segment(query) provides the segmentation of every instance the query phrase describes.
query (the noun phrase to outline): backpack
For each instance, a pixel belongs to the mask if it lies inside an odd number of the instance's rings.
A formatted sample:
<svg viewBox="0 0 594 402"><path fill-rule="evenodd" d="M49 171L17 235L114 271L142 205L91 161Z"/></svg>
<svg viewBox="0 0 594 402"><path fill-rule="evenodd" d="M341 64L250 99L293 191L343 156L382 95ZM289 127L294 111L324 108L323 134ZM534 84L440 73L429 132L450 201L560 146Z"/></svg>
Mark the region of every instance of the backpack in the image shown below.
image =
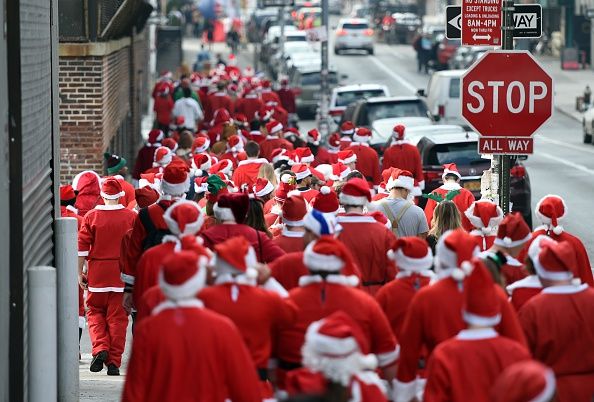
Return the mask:
<svg viewBox="0 0 594 402"><path fill-rule="evenodd" d="M411 202L407 202L398 212L399 213L395 217L390 208L388 203L384 201L384 202L380 203L381 207L391 224L391 230L394 235L398 238L398 226L400 221L409 208L413 205Z"/></svg>
<svg viewBox="0 0 594 402"><path fill-rule="evenodd" d="M154 224L150 216L149 211L149 207L139 210L139 216L140 220L145 229L146 233L146 237L144 239L142 244L143 250L146 250L157 245L161 244L164 236L172 233L167 229L158 229ZM164 210L167 209L157 203L157 205Z"/></svg>

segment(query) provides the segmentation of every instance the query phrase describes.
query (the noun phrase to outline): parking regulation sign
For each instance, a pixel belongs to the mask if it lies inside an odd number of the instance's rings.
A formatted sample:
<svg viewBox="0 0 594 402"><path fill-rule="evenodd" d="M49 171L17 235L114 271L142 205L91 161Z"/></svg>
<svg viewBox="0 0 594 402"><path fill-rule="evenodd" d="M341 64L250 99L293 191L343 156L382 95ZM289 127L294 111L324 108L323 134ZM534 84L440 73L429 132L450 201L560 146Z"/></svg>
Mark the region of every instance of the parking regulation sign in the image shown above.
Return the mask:
<svg viewBox="0 0 594 402"><path fill-rule="evenodd" d="M501 23L502 15L501 4L502 0L463 0L462 5L462 31L461 35L462 45L473 46L478 45L497 46L501 46Z"/></svg>

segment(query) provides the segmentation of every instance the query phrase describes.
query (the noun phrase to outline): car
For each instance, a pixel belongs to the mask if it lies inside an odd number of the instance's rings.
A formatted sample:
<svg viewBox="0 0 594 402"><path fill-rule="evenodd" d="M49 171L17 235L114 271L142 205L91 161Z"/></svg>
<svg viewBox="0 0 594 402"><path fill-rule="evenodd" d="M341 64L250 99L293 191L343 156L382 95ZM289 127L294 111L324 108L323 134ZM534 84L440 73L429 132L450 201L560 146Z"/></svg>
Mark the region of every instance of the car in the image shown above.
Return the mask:
<svg viewBox="0 0 594 402"><path fill-rule="evenodd" d="M389 90L386 86L377 84L355 84L338 87L333 90L330 98L329 113L332 118L338 123L342 114L348 105L361 99L366 98L382 96L390 96Z"/></svg>
<svg viewBox="0 0 594 402"><path fill-rule="evenodd" d="M273 76L277 76L280 72L282 70L288 71L293 60L307 59L308 60L315 60L316 58L321 60L320 47L320 43L298 42L287 42L284 47L284 53L279 50L269 59L268 64Z"/></svg>
<svg viewBox="0 0 594 402"><path fill-rule="evenodd" d="M398 96L396 97L377 97L360 100L349 105L344 112L340 120L340 124L348 120L358 127L365 127L371 129L373 123L377 120L389 118L398 118L423 117L432 119L424 100L417 96Z"/></svg>
<svg viewBox="0 0 594 402"><path fill-rule="evenodd" d="M583 116L582 120L583 132L583 143L589 144L593 142L594 126L594 106L590 106L586 111Z"/></svg>
<svg viewBox="0 0 594 402"><path fill-rule="evenodd" d="M412 42L413 37L422 24L422 22L418 15L411 13L394 13L392 15L393 23L390 28L389 34L386 39L388 43L399 43L403 44Z"/></svg>
<svg viewBox="0 0 594 402"><path fill-rule="evenodd" d="M437 60L435 64L435 70L443 70L448 69L450 60L455 54L457 50L460 46L460 40L456 39L449 39L444 36L439 38L439 44L437 48Z"/></svg>
<svg viewBox="0 0 594 402"><path fill-rule="evenodd" d="M421 89L416 93L425 98L428 109L433 118L445 124L458 124L462 125L466 124L461 115L460 84L461 77L465 72L465 70L447 70L433 73L430 79L426 90Z"/></svg>
<svg viewBox="0 0 594 402"><path fill-rule="evenodd" d="M300 68L295 68L291 69L289 77L290 86L293 88L296 95L296 103L297 113L302 117L314 117L321 98L321 93L320 89L321 83L321 64L305 66ZM339 76L337 71L331 67L328 73L328 82L330 91L339 84Z"/></svg>
<svg viewBox="0 0 594 402"><path fill-rule="evenodd" d="M439 125L433 126L436 132L424 134L421 138L416 137L414 141L420 153L423 166L425 185L424 193L429 193L442 185L443 164L455 162L462 177L461 186L471 191L477 200L481 198L481 178L484 171L490 169L490 160L482 157L478 152L478 134L469 131L453 133L440 132ZM530 178L527 171L520 158L513 158L510 174L510 198L512 206L511 210L520 212L528 224L532 227L531 192ZM426 198L419 198L419 206L424 207L426 203Z"/></svg>
<svg viewBox="0 0 594 402"><path fill-rule="evenodd" d="M341 19L336 27L334 43L334 53L337 55L346 50L363 50L370 54L374 54L374 32L366 19L354 18L348 18L346 19Z"/></svg>
<svg viewBox="0 0 594 402"><path fill-rule="evenodd" d="M278 17L278 8L265 8L263 9L256 9L251 16L248 23L246 28L248 41L251 43L256 43L260 42L263 38L264 30L264 26L267 20Z"/></svg>

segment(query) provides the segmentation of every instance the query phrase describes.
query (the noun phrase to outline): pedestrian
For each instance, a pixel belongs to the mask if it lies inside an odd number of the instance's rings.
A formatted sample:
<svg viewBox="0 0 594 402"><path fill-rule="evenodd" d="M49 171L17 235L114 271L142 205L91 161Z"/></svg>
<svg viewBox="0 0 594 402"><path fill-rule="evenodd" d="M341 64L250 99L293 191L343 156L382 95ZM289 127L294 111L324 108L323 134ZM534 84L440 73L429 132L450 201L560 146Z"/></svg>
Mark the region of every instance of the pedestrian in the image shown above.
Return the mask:
<svg viewBox="0 0 594 402"><path fill-rule="evenodd" d="M296 109L295 96L293 89L289 87L289 82L288 78L284 77L280 81L280 88L276 92L280 100L280 104L290 115L297 113Z"/></svg>
<svg viewBox="0 0 594 402"><path fill-rule="evenodd" d="M194 296L205 286L207 259L201 259L191 251L182 251L169 257L164 261L160 282L161 289L167 300L158 305L153 311L151 316L143 320L136 329L131 356L122 398L122 402L153 402L174 400L216 402L231 399L235 402L261 402L258 378L248 351L237 328L225 317L203 308L203 303Z"/></svg>
<svg viewBox="0 0 594 402"><path fill-rule="evenodd" d="M250 122L254 120L256 114L264 105L259 96L259 95L254 87L250 85L245 87L244 92L242 97L238 98L235 102L234 108L236 113L240 113L246 116L247 120Z"/></svg>
<svg viewBox="0 0 594 402"><path fill-rule="evenodd" d="M331 165L338 162L338 153L340 150L340 136L338 133L334 133L327 137L327 142L326 147L320 146L318 147L318 151L315 156L315 160L313 164L314 167L323 164L327 164Z"/></svg>
<svg viewBox="0 0 594 402"><path fill-rule="evenodd" d="M268 105L269 101L277 104L281 104L281 101L277 93L272 90L272 85L270 80L264 79L261 83L261 87L260 94L262 101L264 105Z"/></svg>
<svg viewBox="0 0 594 402"><path fill-rule="evenodd" d="M192 98L193 91L188 87L182 88L183 97L182 97L176 101L172 112L174 117L184 117L184 128L192 131L196 131L197 127L204 118L204 113L198 101Z"/></svg>
<svg viewBox="0 0 594 402"><path fill-rule="evenodd" d="M262 157L270 161L271 161L271 156L273 151L278 148L283 148L292 151L294 146L288 141L280 137L283 132L283 125L279 122L275 121L271 121L266 124L266 129L267 135L265 139L260 143L260 153Z"/></svg>
<svg viewBox="0 0 594 402"><path fill-rule="evenodd" d="M303 196L296 194L288 197L285 201L282 206L280 217L282 220L282 229L281 234L272 240L287 253L304 251L305 245L303 239L305 233L304 218L307 212L307 206Z"/></svg>
<svg viewBox="0 0 594 402"><path fill-rule="evenodd" d="M543 287L542 292L528 301L519 312L519 319L526 336L529 348L534 358L553 369L557 382L557 397L559 402L574 401L589 401L594 393L594 355L591 351L591 345L594 340L594 290L586 284L576 285L573 280L577 265L576 253L572 243L565 241L541 243L541 249L534 261L534 267Z"/></svg>
<svg viewBox="0 0 594 402"><path fill-rule="evenodd" d="M490 402L533 402L537 401L546 402L554 402L556 394L556 383L554 374L552 370L539 362L532 360L526 360L512 364L507 367L498 377L490 393Z"/></svg>
<svg viewBox="0 0 594 402"><path fill-rule="evenodd" d="M461 228L461 216L455 204L451 201L445 200L439 203L438 203L434 211L430 229L426 239L432 251L435 252L436 245L440 237L447 231Z"/></svg>
<svg viewBox="0 0 594 402"><path fill-rule="evenodd" d="M389 140L390 144L384 152L382 163L382 171L392 167L410 171L415 179L419 184L420 189L424 190L424 176L421 158L418 148L407 140L405 135L406 127L401 124L397 124L393 129L392 135Z"/></svg>
<svg viewBox="0 0 594 402"><path fill-rule="evenodd" d="M81 217L85 216L87 212L95 208L99 201L101 189L101 178L96 172L87 170L79 173L73 178L72 185L73 189L77 195L74 207L75 207Z"/></svg>
<svg viewBox="0 0 594 402"><path fill-rule="evenodd" d="M90 372L100 372L106 364L108 375L118 375L124 349L128 319L122 304L123 300L124 284L120 278L120 269L119 264L122 238L132 227L136 214L119 203L119 198L123 197L124 193L120 184L115 178L108 177L103 180L101 187L101 197L104 205L98 205L86 214L78 238L78 260L79 284L88 290L87 304L88 308L87 316L92 346L93 359L90 366ZM83 268L87 261L87 275L83 274Z"/></svg>
<svg viewBox="0 0 594 402"><path fill-rule="evenodd" d="M386 191L390 191L388 197L370 204L370 209L374 210L378 210L386 215L391 224L393 233L398 237L418 236L425 239L429 231L429 227L423 210L409 201L409 197L414 187L414 179L411 172L394 169L386 185Z"/></svg>
<svg viewBox="0 0 594 402"><path fill-rule="evenodd" d="M115 154L108 153L104 153L105 168L108 176L115 177L120 183L125 194L124 197L120 197L120 203L129 209L133 209L136 204L134 190L134 186L125 180L128 173L127 163L126 159Z"/></svg>
<svg viewBox="0 0 594 402"><path fill-rule="evenodd" d="M300 163L292 165L291 170L295 175L297 187L297 191L299 191L306 202L311 203L314 198L319 194L319 191L315 190L311 188L312 174L310 169L307 165Z"/></svg>
<svg viewBox="0 0 594 402"><path fill-rule="evenodd" d="M264 205L263 201L256 196L249 196L249 206L245 224L250 227L260 232L265 234L269 239L273 239L273 235L270 231L266 223L264 211Z"/></svg>
<svg viewBox="0 0 594 402"><path fill-rule="evenodd" d="M172 114L174 106L174 102L171 95L169 86L165 86L163 89L158 91L154 100L153 110L155 113L155 122L156 128L160 129L166 134L172 121Z"/></svg>
<svg viewBox="0 0 594 402"><path fill-rule="evenodd" d="M371 200L371 194L367 181L359 178L353 178L345 183L341 190L339 198L340 204L345 208L345 213L338 216L337 221L342 229L337 237L353 255L355 261L360 269L362 277L362 289L374 296L379 289L387 283L393 280L396 274L396 268L392 260L388 258L387 254L396 238L393 233L382 224L378 223L373 217L364 213L364 209ZM365 232L365 236L360 235Z"/></svg>
<svg viewBox="0 0 594 402"><path fill-rule="evenodd" d="M351 142L347 150L352 150L357 158L355 169L362 173L365 178L369 183L371 187L375 187L380 184L381 177L379 169L380 164L377 152L368 145L372 134L370 130L364 127L360 127L355 130L353 137L353 142Z"/></svg>
<svg viewBox="0 0 594 402"><path fill-rule="evenodd" d="M540 235L530 244L524 267L527 276L524 278L514 282L506 287L506 291L510 296L510 301L517 311L529 300L540 293L542 290L542 285L535 269L535 263L541 250L542 246L548 242L556 242L547 236Z"/></svg>
<svg viewBox="0 0 594 402"><path fill-rule="evenodd" d="M464 213L464 214L474 228L473 230L469 232L476 240L478 245L482 251L486 251L487 249L491 248L496 237L499 223L500 224L504 217L502 209L492 201L486 199L482 199L473 203Z"/></svg>
<svg viewBox="0 0 594 402"><path fill-rule="evenodd" d="M258 176L259 171L262 165L268 163L268 160L264 158L260 158L260 147L255 141L248 141L244 147L247 159L238 162L238 166L234 171L232 177L233 182L240 188L244 185L247 185L249 189L253 186Z"/></svg>
<svg viewBox="0 0 594 402"><path fill-rule="evenodd" d="M234 114L234 106L233 102L230 97L227 93L227 83L224 81L219 81L216 85L217 90L213 93L208 96L208 102L211 113L218 109L226 109L230 114ZM211 116L213 114L206 113L207 116Z"/></svg>
<svg viewBox="0 0 594 402"><path fill-rule="evenodd" d="M221 155L219 159L227 159L233 162L233 169L235 170L240 162L247 159L244 147L244 143L240 136L235 134L227 138L225 152Z"/></svg>
<svg viewBox="0 0 594 402"><path fill-rule="evenodd" d="M460 185L461 176L455 163L452 163L443 165L444 169L442 176L444 184L423 197L428 199L424 209L428 224L432 223L433 212L437 204L443 200L449 200L454 202L457 207L460 214L463 214L475 200L474 194ZM474 228L465 215L462 215L462 225L465 230L470 231Z"/></svg>
<svg viewBox="0 0 594 402"><path fill-rule="evenodd" d="M441 401L464 402L489 402L489 391L503 370L515 363L530 359L530 354L524 345L514 340L501 336L494 328L501 320L501 303L491 276L481 261L474 259L472 271L465 282L462 316L467 326L454 337L439 344L433 351L427 370L427 380L423 400L427 402Z"/></svg>
<svg viewBox="0 0 594 402"><path fill-rule="evenodd" d="M132 174L132 178L137 181L140 180L140 175L152 167L155 152L157 148L161 146L161 141L166 137L163 131L159 129L154 129L149 132L147 141L144 145L138 152Z"/></svg>

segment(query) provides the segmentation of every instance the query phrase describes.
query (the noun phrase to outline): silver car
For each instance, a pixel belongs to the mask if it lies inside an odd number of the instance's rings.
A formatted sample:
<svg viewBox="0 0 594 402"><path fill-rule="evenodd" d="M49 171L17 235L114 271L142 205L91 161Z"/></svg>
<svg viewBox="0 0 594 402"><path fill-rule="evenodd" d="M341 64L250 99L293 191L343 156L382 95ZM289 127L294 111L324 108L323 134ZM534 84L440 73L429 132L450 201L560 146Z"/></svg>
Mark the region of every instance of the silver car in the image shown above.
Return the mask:
<svg viewBox="0 0 594 402"><path fill-rule="evenodd" d="M335 32L334 47L334 53L339 55L342 51L349 50L363 50L370 54L374 54L374 32L366 19L358 18L348 18L346 19L341 19L338 24Z"/></svg>

